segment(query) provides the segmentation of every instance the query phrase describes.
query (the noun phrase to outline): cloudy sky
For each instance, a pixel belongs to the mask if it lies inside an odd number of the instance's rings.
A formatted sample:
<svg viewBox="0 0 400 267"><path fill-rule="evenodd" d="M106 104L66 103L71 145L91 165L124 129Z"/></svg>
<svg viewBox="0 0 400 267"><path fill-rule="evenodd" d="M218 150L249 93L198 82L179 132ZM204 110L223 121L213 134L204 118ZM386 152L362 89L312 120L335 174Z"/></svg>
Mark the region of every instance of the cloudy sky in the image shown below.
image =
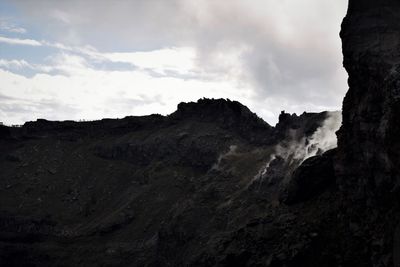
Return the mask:
<svg viewBox="0 0 400 267"><path fill-rule="evenodd" d="M269 123L275 124L280 110L291 112L315 111L340 109L342 99L347 89L345 72L342 67L341 43L339 37L340 23L346 12L347 0L126 0L115 1L97 0L30 0L0 0L0 121L9 124L18 124L39 118L52 120L112 118L155 113L166 114L173 112L179 102L195 101L200 98L227 98L240 101Z"/></svg>

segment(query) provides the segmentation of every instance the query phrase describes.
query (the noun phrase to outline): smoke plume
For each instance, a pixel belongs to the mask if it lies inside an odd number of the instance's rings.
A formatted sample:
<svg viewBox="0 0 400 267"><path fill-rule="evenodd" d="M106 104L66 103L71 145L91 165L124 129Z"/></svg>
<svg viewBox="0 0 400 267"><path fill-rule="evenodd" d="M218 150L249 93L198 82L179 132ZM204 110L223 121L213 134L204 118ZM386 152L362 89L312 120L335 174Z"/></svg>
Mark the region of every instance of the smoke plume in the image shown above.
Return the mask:
<svg viewBox="0 0 400 267"><path fill-rule="evenodd" d="M320 127L309 137L296 138L296 130L290 130L288 134L289 138L276 145L273 152L254 178L252 182L257 181L262 182L266 177L270 176L269 173L270 166L273 161L278 159L285 163L282 168L286 171L282 182L287 182L293 171L307 159L314 156L319 155L327 151L336 147L337 145L336 131L340 128L342 121L342 116L340 112L329 112L328 116Z"/></svg>

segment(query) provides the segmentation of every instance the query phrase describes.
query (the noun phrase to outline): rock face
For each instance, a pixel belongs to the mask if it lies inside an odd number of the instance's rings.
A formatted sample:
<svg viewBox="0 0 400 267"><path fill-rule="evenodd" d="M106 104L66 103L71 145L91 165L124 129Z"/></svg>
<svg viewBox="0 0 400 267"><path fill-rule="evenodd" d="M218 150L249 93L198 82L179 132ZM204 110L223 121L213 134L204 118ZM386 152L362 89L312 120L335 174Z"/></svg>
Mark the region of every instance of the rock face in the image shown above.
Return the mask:
<svg viewBox="0 0 400 267"><path fill-rule="evenodd" d="M349 75L349 90L343 102L343 125L338 134L338 150L335 166L337 182L342 199L342 226L351 238L361 237L362 242L358 245L354 242L347 242L346 247L356 253L352 256L363 259L363 266L399 266L399 238L395 230L400 218L398 203L399 203L400 121L400 22L400 1L388 0L378 1L350 0L348 12L343 22L341 34L343 45L344 65Z"/></svg>
<svg viewBox="0 0 400 267"><path fill-rule="evenodd" d="M343 107L343 126L338 135L340 161L337 167L338 176L347 177L340 182L347 187L358 197L367 197L371 195L380 198L397 189L399 181L399 143L400 87L399 75L400 69L400 1L388 0L380 1L350 0L348 13L343 22L341 36L343 43L344 65L349 75L348 83L350 88L344 100Z"/></svg>

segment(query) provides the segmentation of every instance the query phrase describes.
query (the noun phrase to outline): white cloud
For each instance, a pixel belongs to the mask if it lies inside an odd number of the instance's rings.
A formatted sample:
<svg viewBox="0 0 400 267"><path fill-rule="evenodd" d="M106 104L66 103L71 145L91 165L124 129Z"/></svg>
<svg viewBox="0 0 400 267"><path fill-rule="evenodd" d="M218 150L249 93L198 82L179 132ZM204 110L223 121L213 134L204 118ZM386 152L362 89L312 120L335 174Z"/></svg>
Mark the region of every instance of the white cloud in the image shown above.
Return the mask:
<svg viewBox="0 0 400 267"><path fill-rule="evenodd" d="M38 41L30 39L29 39L9 38L9 37L0 36L0 43L5 43L13 45L20 45L37 46L41 46L42 44Z"/></svg>
<svg viewBox="0 0 400 267"><path fill-rule="evenodd" d="M5 31L12 33L15 33L24 34L28 31L24 28L20 27L16 25L9 20L11 20L10 18L6 18L0 17L0 30Z"/></svg>
<svg viewBox="0 0 400 267"><path fill-rule="evenodd" d="M145 52L136 52L114 53L107 53L100 55L111 62L116 62L129 63L143 69L150 69L162 74L164 74L168 71L174 71L183 74L187 73L195 69L195 61L196 57L195 50L191 48L187 47L178 48L174 47L175 48L169 48Z"/></svg>
<svg viewBox="0 0 400 267"><path fill-rule="evenodd" d="M180 101L195 101L201 97L218 98L228 98L242 102L272 124L276 122L276 115L282 108L296 104L285 99L275 98L257 99L251 86L245 84L238 79L221 80L187 79L178 77L154 76L145 71L140 70L122 71L111 71L95 69L82 57L65 53L60 53L50 60L51 64L47 66L47 72L51 70L61 74L39 73L31 77L25 77L21 75L0 69L0 121L11 124L42 118L57 120L76 119L100 119L106 117L122 117L130 115L145 115L153 113L167 114L173 112ZM308 103L302 103L291 111L301 112L306 108L323 110L328 107L318 107ZM6 64L14 64L23 66L32 66L27 62L14 63L6 61L0 61Z"/></svg>
<svg viewBox="0 0 400 267"><path fill-rule="evenodd" d="M87 65L84 58L82 56L86 57L97 62L127 63L142 69L147 69L164 75L169 71L176 72L180 74L186 74L195 69L195 61L196 57L195 50L189 47L175 47L143 52L124 52L102 53L95 48L89 45L83 46L71 46L60 43L41 40L9 38L9 37L0 36L0 42L12 44L39 46L44 46L57 49L62 52L57 57L53 57L52 60L64 61L63 53L71 53L68 57L69 62L65 62L64 66L73 67L72 65ZM20 61L12 60L11 61L1 60L0 65L1 66L8 68L12 66L21 68L24 67L33 68L34 64L29 65L25 60ZM72 56L72 54L76 54L78 56ZM34 68L39 68L36 64Z"/></svg>
<svg viewBox="0 0 400 267"><path fill-rule="evenodd" d="M251 89L239 87L235 82L219 81L214 82L198 80L188 80L172 77L154 77L143 71L108 71L92 69L83 58L75 55L61 54L54 58L52 68L66 72L66 75L40 73L28 78L11 72L0 69L0 93L8 98L0 98L1 120L7 123L21 123L25 120L34 120L40 117L62 120L69 119L100 119L104 117L123 117L129 115L142 115L154 113L167 114L174 111L178 103L182 101L195 101L204 96L217 98L228 97L232 99L240 99L245 103L251 96ZM32 106L40 106L40 104L52 102L57 104L51 113L45 113L49 110L34 109L20 113L16 112L15 101L9 99L24 99L24 104L28 98ZM67 106L73 112L64 112Z"/></svg>
<svg viewBox="0 0 400 267"><path fill-rule="evenodd" d="M12 68L20 69L25 68L33 68L33 66L24 60L10 60L0 59L0 67L7 68L7 69Z"/></svg>
<svg viewBox="0 0 400 267"><path fill-rule="evenodd" d="M0 23L0 28L1 30L13 33L18 33L23 34L27 32L28 31L24 28L20 27L12 26L1 24Z"/></svg>

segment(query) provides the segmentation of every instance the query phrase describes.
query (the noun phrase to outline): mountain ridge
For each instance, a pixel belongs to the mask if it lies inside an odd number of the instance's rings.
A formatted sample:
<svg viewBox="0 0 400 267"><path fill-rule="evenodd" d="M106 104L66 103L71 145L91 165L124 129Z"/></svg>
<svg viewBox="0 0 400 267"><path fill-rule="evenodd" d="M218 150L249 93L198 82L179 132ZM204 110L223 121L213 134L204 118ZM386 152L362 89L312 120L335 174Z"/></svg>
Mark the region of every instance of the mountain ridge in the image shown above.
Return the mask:
<svg viewBox="0 0 400 267"><path fill-rule="evenodd" d="M298 166L306 155L302 153L313 135L323 125L330 113L305 113L299 116L282 113L277 127L271 127L240 103L222 99L212 100L202 99L198 103L180 104L177 111L168 116L155 115L89 122L53 122L42 120L27 123L19 128L1 127L9 133L1 135L0 144L3 153L0 157L0 199L4 206L0 210L0 252L0 262L13 266L24 266L33 263L37 266L50 265L61 262L66 266L104 264L142 266L201 264L205 252L212 261L230 261L228 253L225 260L214 258L211 246L198 244L197 242L224 242L230 239L229 235L220 237L223 232L235 231L249 223L256 214L247 218L242 215L255 208L265 210L260 203L278 203L280 196L287 195L284 191L292 170ZM333 183L321 181L314 191L316 197ZM289 198L295 200L302 182L299 186L294 183L289 193ZM168 253L172 249L180 257L174 258ZM221 220L238 220L233 223L221 224ZM199 254L185 254L196 250ZM83 251L81 256L74 250ZM182 237L185 245L181 248ZM207 234L203 236L198 229ZM125 256L121 260L119 253Z"/></svg>

